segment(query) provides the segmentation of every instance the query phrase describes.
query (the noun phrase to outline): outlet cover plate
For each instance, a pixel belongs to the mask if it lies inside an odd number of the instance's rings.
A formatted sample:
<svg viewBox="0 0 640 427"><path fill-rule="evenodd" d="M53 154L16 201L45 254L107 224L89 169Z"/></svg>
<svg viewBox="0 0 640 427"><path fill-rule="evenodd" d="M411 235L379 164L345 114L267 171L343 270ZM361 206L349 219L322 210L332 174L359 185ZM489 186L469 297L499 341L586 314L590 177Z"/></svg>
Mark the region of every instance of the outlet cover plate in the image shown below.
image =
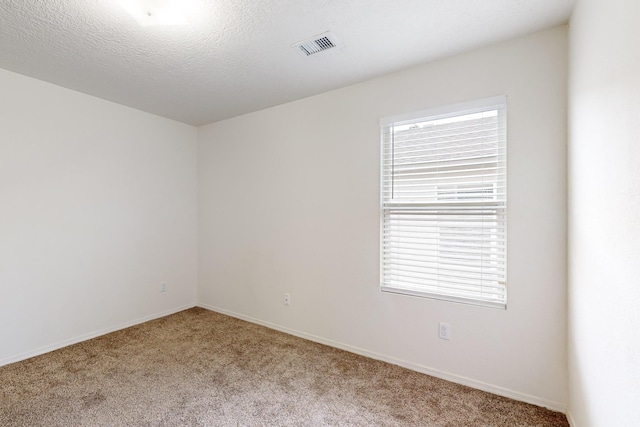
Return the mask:
<svg viewBox="0 0 640 427"><path fill-rule="evenodd" d="M441 322L439 324L439 338L442 339L446 340L450 340L450 335L451 329L450 324Z"/></svg>

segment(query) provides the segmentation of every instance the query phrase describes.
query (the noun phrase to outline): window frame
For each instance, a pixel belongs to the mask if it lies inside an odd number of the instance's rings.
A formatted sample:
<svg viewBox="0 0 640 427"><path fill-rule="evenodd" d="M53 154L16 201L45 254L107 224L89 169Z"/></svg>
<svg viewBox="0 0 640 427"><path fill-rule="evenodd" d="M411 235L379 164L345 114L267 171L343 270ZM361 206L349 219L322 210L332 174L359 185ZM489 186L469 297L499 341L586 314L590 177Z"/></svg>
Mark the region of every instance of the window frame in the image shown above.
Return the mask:
<svg viewBox="0 0 640 427"><path fill-rule="evenodd" d="M469 102L424 110L406 114L380 118L380 235L380 288L382 292L393 293L494 308L507 309L507 303L507 192L507 97L505 95L481 99ZM501 221L503 231L495 233L504 235L501 241L503 249L502 255L503 281L499 281L503 286L503 300L497 300L463 297L430 291L407 289L385 283L385 222L388 214L393 209L385 205L390 199L385 199L385 167L385 149L388 144L396 144L386 140L394 125L401 126L455 117L459 117L478 112L484 112L498 110L498 139L497 159L503 158L504 164L504 171L501 177L504 181L504 187L501 191L502 198L496 208L496 222ZM475 206L497 206L494 202L475 202ZM444 183L443 188L447 186L455 187L460 184L453 181ZM438 247L437 254L438 263L443 258ZM457 195L457 189L452 193L448 190L442 194ZM423 206L438 204L422 202ZM438 228L438 243L442 231ZM435 193L440 196L440 190L438 186ZM447 200L462 200L454 197ZM478 193L486 193L482 188ZM462 289L461 283L458 288Z"/></svg>

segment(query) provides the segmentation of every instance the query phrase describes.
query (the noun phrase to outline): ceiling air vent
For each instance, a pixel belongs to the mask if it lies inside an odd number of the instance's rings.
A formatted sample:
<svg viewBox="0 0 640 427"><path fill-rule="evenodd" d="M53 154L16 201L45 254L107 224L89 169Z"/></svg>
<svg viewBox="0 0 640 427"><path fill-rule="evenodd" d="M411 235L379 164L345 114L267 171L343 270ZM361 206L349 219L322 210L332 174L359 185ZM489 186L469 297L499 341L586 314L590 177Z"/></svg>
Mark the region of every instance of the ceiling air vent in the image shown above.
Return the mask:
<svg viewBox="0 0 640 427"><path fill-rule="evenodd" d="M333 48L337 46L337 42L334 36L331 33L327 32L322 34L321 34L314 37L294 44L293 47L300 52L303 56L309 56L317 53L323 51Z"/></svg>

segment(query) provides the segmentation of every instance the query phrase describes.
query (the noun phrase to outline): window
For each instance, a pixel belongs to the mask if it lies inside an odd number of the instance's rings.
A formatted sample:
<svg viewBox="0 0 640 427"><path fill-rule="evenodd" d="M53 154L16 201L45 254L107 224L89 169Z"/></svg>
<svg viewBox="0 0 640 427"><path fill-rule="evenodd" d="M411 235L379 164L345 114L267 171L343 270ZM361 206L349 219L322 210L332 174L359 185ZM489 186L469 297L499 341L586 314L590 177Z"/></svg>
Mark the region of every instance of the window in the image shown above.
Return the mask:
<svg viewBox="0 0 640 427"><path fill-rule="evenodd" d="M381 192L381 290L386 291L488 306L506 308L506 193L506 96L398 117L381 120L382 141Z"/></svg>

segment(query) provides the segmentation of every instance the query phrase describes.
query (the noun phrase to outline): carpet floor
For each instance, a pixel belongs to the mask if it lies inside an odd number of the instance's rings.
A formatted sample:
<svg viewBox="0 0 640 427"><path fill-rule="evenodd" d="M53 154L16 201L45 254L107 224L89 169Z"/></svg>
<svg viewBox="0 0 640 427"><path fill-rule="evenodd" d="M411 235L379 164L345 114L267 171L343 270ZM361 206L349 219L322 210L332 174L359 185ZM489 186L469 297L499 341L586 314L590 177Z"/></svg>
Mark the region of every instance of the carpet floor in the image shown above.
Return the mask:
<svg viewBox="0 0 640 427"><path fill-rule="evenodd" d="M462 386L399 367L312 342L200 308L195 308L129 328L0 368L0 426L12 426L343 426L569 426L563 414Z"/></svg>

